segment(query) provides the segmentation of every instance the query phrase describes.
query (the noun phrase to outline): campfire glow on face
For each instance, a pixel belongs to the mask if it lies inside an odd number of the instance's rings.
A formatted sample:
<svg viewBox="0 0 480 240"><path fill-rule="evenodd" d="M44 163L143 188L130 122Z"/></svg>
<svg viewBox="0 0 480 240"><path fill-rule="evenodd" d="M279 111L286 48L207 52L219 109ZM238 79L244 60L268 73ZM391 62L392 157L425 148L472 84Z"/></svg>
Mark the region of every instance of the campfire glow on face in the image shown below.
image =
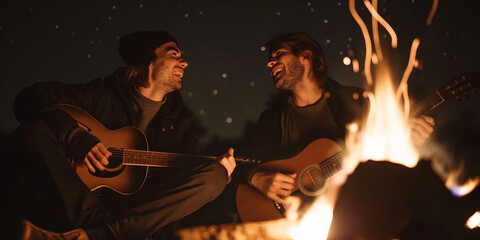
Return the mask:
<svg viewBox="0 0 480 240"><path fill-rule="evenodd" d="M352 173L359 163L369 160L391 161L409 167L415 167L418 162L419 156L411 140L409 124L408 124L410 105L407 89L407 80L415 65L417 65L416 52L420 42L418 38L413 40L408 64L399 84L395 88L394 79L390 74L382 53L379 42L378 22L390 33L392 48L396 48L397 42L396 34L388 24L377 12L377 0L364 0L365 5L372 15L372 27L375 46L375 53L373 53L371 39L365 24L356 11L355 6L355 0L349 0L349 7L351 14L361 29L364 37L366 49L364 69L367 90L364 95L368 98L370 105L368 114L363 121L352 123L347 126L346 144L348 153L343 162L343 171L329 180L328 189L319 196L311 208L298 223L290 231L291 238L296 240L311 239L313 235L317 239L327 239L333 215L333 211L339 188L342 186L347 176ZM445 185L451 190L455 189L458 194L462 196L469 193L478 185L479 179L468 181L466 185L459 184L455 177L451 177L451 182ZM426 25L430 25L437 6L438 1L434 1ZM469 221L475 226L479 225L480 212L477 212ZM295 206L287 212L287 217L291 220L296 219ZM297 206L299 201L292 197L287 199L288 205ZM375 79L371 74L371 62L375 65ZM344 65L350 65L350 59L344 60ZM354 73L359 71L354 68ZM352 62L358 61L354 58Z"/></svg>

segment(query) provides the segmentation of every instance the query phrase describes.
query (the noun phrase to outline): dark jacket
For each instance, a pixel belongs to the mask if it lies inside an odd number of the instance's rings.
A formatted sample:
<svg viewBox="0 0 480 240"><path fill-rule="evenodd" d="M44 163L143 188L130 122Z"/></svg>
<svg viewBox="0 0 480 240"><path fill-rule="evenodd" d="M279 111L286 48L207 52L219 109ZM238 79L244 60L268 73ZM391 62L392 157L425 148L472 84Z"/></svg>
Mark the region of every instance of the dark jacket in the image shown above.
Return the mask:
<svg viewBox="0 0 480 240"><path fill-rule="evenodd" d="M133 85L127 82L119 68L114 74L103 79L97 79L85 84L66 84L58 82L37 83L30 87L23 89L15 99L14 110L17 120L21 123L41 118L50 126L61 144L67 144L67 137L72 130L78 128L77 123L66 113L58 109L58 104L70 104L81 108L90 114L108 129L113 130L134 125L137 117L133 90ZM148 141L150 150L172 152L193 152L197 144L196 132L192 123L193 117L191 113L184 108L182 97L178 91L174 91L166 96L166 101L150 122L145 133ZM82 136L83 147L76 148L77 154L84 156L99 141L87 136ZM65 146L70 149L76 146Z"/></svg>
<svg viewBox="0 0 480 240"><path fill-rule="evenodd" d="M263 162L267 161L283 159L291 156L282 151L282 126L281 124L282 114L286 111L288 102L287 101L289 94L284 94L279 101L276 102L273 107L265 111L261 114L252 134L250 141L250 153L255 159ZM346 124L358 119L359 121L362 114L367 108L366 100L362 96L363 90L359 88L355 87L344 86L329 78L325 82L325 96L328 97L327 102L338 128L340 129L342 136L345 136L346 130ZM237 166L235 178L241 182L245 182L250 175L247 173L254 168L251 166ZM354 100L354 94L359 97Z"/></svg>

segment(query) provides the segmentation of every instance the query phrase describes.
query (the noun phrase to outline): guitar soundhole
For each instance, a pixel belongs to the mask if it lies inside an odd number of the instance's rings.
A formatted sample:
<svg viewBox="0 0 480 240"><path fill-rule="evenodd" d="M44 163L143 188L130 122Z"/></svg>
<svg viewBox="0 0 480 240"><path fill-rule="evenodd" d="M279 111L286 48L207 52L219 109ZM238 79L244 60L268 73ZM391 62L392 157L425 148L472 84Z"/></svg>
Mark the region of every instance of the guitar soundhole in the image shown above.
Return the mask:
<svg viewBox="0 0 480 240"><path fill-rule="evenodd" d="M123 154L118 154L119 150L114 148L108 148L108 150L112 152L112 156L108 159L109 163L109 164L104 167L107 168L103 171L95 171L95 173L89 172L93 175L97 177L105 178L109 178L119 176L117 175L121 174L125 167L126 166L122 164L123 162Z"/></svg>
<svg viewBox="0 0 480 240"><path fill-rule="evenodd" d="M316 196L320 194L324 190L325 186L325 182L326 180L322 173L322 172L318 165L314 165L309 167L308 167L303 170L299 177L298 183L300 191L304 194L308 196Z"/></svg>

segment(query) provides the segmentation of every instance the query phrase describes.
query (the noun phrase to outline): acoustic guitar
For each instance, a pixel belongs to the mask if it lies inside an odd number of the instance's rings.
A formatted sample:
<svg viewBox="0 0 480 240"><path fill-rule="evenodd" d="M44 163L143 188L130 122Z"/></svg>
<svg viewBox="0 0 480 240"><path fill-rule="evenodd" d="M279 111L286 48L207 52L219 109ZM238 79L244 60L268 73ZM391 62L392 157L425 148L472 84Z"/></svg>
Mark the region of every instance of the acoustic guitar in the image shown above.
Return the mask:
<svg viewBox="0 0 480 240"><path fill-rule="evenodd" d="M317 139L306 147L297 155L289 159L269 161L258 166L258 170L278 172L287 174L296 173L297 177L294 186L294 194L303 194L307 196L315 196L321 193L326 187L326 181L342 169L342 158L345 152L337 143L329 139ZM243 222L265 221L279 219L285 216L286 209L284 205L271 200L255 188L246 184L239 184L236 197L236 202L239 215ZM439 89L413 106L410 112L410 116L418 116L426 113L435 108L448 99L460 99L478 91L480 79L480 74L472 72L466 72L444 85Z"/></svg>
<svg viewBox="0 0 480 240"><path fill-rule="evenodd" d="M97 137L107 148L112 153L105 171L96 171L93 173L87 168L85 164L73 165L76 169L76 173L86 186L92 191L99 189L109 189L122 195L130 195L135 193L144 185L148 173L149 167L171 167L176 168L191 167L201 161L217 161L217 156L209 156L175 153L148 151L148 144L145 135L137 128L128 126L115 130L110 130L105 127L87 112L75 106L66 104L60 104L60 109L68 113L71 117L75 119L79 125L91 134ZM246 158L234 158L239 162L256 163L256 161Z"/></svg>

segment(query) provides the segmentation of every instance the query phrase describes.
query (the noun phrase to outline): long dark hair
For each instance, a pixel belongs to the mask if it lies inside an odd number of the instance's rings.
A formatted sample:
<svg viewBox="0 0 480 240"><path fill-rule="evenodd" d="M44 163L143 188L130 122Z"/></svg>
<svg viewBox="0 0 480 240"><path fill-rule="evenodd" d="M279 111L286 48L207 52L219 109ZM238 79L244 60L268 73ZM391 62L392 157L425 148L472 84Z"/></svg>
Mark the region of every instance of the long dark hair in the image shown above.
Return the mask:
<svg viewBox="0 0 480 240"><path fill-rule="evenodd" d="M324 58L324 54L322 49L320 45L311 37L306 34L302 33L287 33L273 36L266 44L271 53L278 49L281 48L284 43L289 46L293 54L298 57L302 53L306 50L312 51L312 59L313 71L314 75L317 80L319 87L323 88L324 82L327 76L327 66Z"/></svg>
<svg viewBox="0 0 480 240"><path fill-rule="evenodd" d="M131 84L132 85L136 88L143 87L147 88L150 87L150 83L148 82L149 76L149 65L142 65L134 66L126 65L128 66L121 67L121 72L124 76L124 78L127 82L126 81L127 85ZM149 63L149 64L156 59L156 56L154 52L151 52L146 58L151 60L147 62Z"/></svg>
<svg viewBox="0 0 480 240"><path fill-rule="evenodd" d="M127 82L130 84L132 84L135 88L144 87L148 88L149 86L148 77L149 71L148 66L124 66L122 70Z"/></svg>

